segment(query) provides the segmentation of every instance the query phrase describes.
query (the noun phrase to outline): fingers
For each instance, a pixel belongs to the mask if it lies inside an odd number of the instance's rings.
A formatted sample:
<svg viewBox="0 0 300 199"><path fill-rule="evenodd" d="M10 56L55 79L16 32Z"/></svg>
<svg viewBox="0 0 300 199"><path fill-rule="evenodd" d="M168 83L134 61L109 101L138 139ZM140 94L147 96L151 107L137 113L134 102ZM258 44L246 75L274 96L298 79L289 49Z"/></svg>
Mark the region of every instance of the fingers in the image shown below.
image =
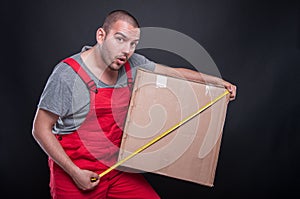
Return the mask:
<svg viewBox="0 0 300 199"><path fill-rule="evenodd" d="M80 172L76 173L77 174L73 176L73 179L76 184L78 188L85 191L94 189L99 183L100 182L100 178L98 174L91 171L85 170L80 170ZM91 180L92 179L94 180Z"/></svg>
<svg viewBox="0 0 300 199"><path fill-rule="evenodd" d="M231 85L230 88L229 93L230 91L230 101L231 101L235 100L236 96L236 86L235 85Z"/></svg>
<svg viewBox="0 0 300 199"><path fill-rule="evenodd" d="M236 86L227 82L224 86L225 86L225 87L229 92L230 93L229 100L231 101L235 100L236 96Z"/></svg>
<svg viewBox="0 0 300 199"><path fill-rule="evenodd" d="M90 183L88 189L88 190L91 189L95 188L99 183L100 182L100 178L98 174L93 172L91 172L89 177L90 181Z"/></svg>

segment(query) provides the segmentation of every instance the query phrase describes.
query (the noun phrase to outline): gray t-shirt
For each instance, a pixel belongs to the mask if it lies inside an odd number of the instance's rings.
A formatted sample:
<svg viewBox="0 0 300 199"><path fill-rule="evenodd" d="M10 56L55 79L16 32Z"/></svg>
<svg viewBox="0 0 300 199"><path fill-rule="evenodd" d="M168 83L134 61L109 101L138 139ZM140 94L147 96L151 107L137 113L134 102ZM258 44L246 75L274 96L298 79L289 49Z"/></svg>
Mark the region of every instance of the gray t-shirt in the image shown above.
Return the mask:
<svg viewBox="0 0 300 199"><path fill-rule="evenodd" d="M54 69L47 82L39 101L38 108L49 111L59 116L59 118L53 129L53 133L58 134L68 134L78 129L89 111L89 92L85 84L70 66L65 63L59 62ZM79 53L72 56L81 66L86 71L90 77L96 84L98 88L117 87L123 87L127 85L127 77L124 66L120 69L117 82L115 86L109 86L102 82L94 75L91 72L84 63ZM155 69L155 63L141 55L134 53L129 60L133 77L134 78L138 67L140 67L152 71ZM83 50L85 50L90 47L84 47Z"/></svg>

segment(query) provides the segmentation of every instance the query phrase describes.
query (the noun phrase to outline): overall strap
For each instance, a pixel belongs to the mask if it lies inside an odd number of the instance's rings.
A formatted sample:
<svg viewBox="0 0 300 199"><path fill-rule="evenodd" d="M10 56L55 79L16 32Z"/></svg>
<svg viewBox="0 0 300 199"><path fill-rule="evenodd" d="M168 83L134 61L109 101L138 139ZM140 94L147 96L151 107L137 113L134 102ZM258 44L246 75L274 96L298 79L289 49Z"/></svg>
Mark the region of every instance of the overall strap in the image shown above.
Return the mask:
<svg viewBox="0 0 300 199"><path fill-rule="evenodd" d="M127 83L130 90L132 90L133 86L133 80L132 73L130 65L130 64L128 61L124 64L127 77Z"/></svg>
<svg viewBox="0 0 300 199"><path fill-rule="evenodd" d="M91 91L95 93L98 93L98 90L95 83L85 71L75 59L69 57L69 58L64 59L63 62L67 64L76 72L86 85L89 91Z"/></svg>

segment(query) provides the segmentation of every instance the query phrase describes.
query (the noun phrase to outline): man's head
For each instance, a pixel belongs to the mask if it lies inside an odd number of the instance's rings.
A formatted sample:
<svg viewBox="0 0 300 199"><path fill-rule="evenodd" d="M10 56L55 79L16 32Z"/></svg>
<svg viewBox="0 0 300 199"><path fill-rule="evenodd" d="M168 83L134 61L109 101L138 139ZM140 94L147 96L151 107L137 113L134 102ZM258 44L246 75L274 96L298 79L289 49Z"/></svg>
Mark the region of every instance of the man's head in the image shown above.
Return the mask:
<svg viewBox="0 0 300 199"><path fill-rule="evenodd" d="M140 32L139 25L136 19L130 14L126 11L121 10L117 10L108 14L106 18L102 27L97 30L97 34L96 36L102 60L110 69L114 70L118 70L129 58L134 52L137 44L140 38Z"/></svg>
<svg viewBox="0 0 300 199"><path fill-rule="evenodd" d="M121 20L126 22L133 26L133 27L138 28L140 27L138 22L135 17L128 12L124 10L114 10L107 15L103 24L102 27L106 33L107 34L108 34L113 24L118 21Z"/></svg>

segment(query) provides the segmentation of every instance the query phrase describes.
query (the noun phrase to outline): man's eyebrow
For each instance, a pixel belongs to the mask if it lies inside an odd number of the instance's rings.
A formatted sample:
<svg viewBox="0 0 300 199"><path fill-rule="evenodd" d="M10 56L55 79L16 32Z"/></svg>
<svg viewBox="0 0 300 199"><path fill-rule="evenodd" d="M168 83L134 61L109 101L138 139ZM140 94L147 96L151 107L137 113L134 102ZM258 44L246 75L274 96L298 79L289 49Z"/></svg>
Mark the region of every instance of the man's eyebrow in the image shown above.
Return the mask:
<svg viewBox="0 0 300 199"><path fill-rule="evenodd" d="M127 36L120 32L116 32L115 35L119 34L120 35L125 38L127 38Z"/></svg>
<svg viewBox="0 0 300 199"><path fill-rule="evenodd" d="M121 32L116 32L115 35L120 35L126 39L128 39L128 37L124 34ZM135 39L137 40L133 40L135 41L139 41L139 39Z"/></svg>

